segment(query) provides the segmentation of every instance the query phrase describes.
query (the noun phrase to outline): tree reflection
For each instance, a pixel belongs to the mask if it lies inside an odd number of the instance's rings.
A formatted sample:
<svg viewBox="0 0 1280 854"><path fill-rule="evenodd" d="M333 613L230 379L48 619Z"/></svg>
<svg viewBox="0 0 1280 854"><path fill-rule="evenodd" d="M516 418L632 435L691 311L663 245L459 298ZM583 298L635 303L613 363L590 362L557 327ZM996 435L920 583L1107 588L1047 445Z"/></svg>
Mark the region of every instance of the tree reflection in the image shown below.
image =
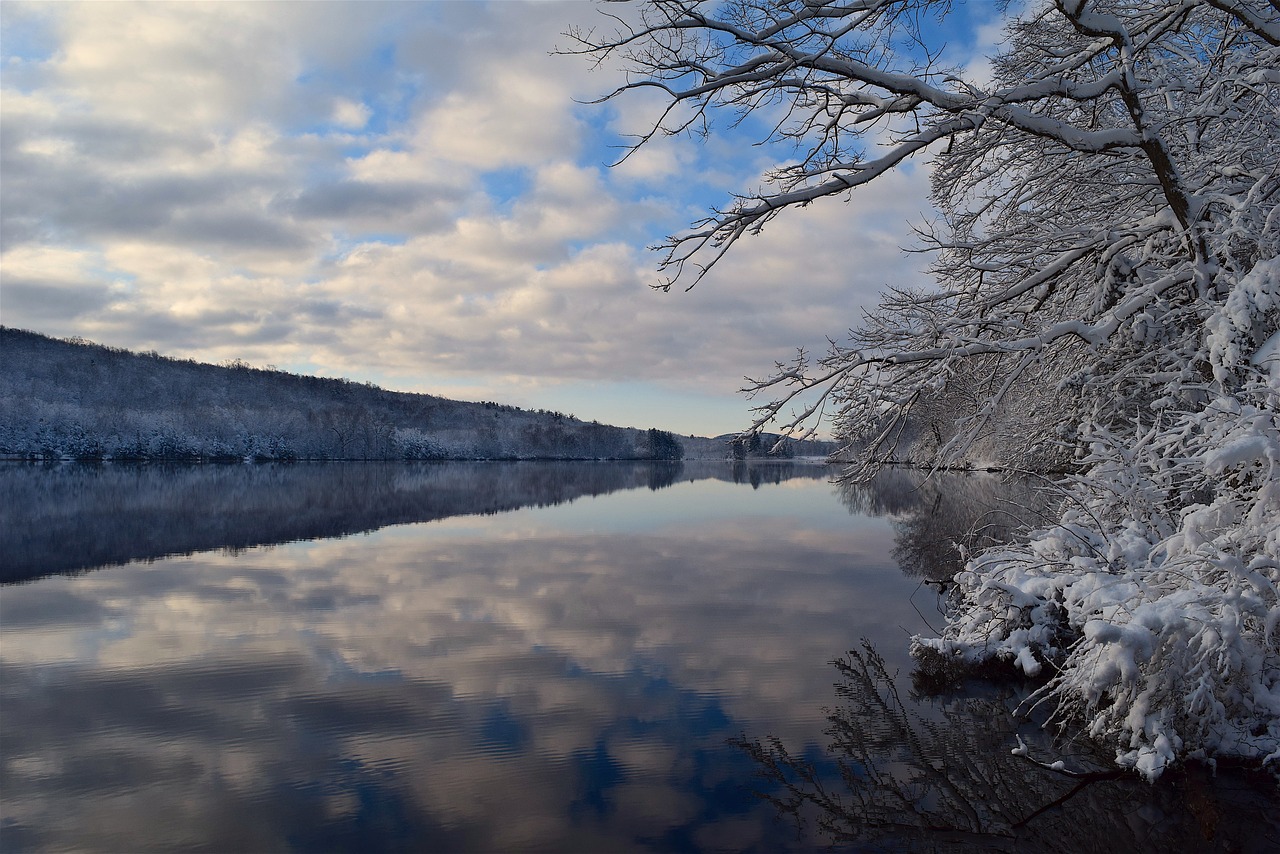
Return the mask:
<svg viewBox="0 0 1280 854"><path fill-rule="evenodd" d="M736 459L732 462L731 478L734 483L751 485L753 489L759 489L761 485L768 484L776 485L796 477L813 476L815 472L824 477L829 473L823 468L817 468L811 464L771 460L752 460Z"/></svg>
<svg viewBox="0 0 1280 854"><path fill-rule="evenodd" d="M893 556L905 574L934 583L946 583L962 567L962 550L977 550L1012 539L1018 531L1039 523L1051 505L1053 496L1025 478L982 473L932 472L906 468L886 468L865 484L843 481L839 485L841 499L852 513L890 517L896 534Z"/></svg>
<svg viewBox="0 0 1280 854"><path fill-rule="evenodd" d="M218 549L235 550L294 541L338 537L404 523L433 521L461 515L486 515L559 504L633 488L665 489L679 481L711 478L756 486L797 478L826 478L825 467L719 461L666 462L372 463L317 463L246 465L64 465L0 464L0 530L6 532L6 556L0 567L0 584L165 556Z"/></svg>
<svg viewBox="0 0 1280 854"><path fill-rule="evenodd" d="M1271 807L1269 783L1233 776L1212 780L1203 768L1188 768L1175 778L1153 785L1109 767L1085 746L1053 743L1054 756L1068 755L1063 766L1043 764L1032 758L1038 751L1035 743L1025 754L1010 747L1039 736L1034 726L1020 725L1010 713L1018 698L1011 695L950 695L922 704L916 696L904 702L880 655L866 643L833 663L841 677L835 688L839 704L828 712L830 744L825 755L793 755L778 738L733 740L756 764L764 785L760 794L803 834L814 830L830 845L853 845L863 850L930 851L1274 850L1280 839L1280 823ZM1234 817L1228 825L1218 819L1227 813Z"/></svg>

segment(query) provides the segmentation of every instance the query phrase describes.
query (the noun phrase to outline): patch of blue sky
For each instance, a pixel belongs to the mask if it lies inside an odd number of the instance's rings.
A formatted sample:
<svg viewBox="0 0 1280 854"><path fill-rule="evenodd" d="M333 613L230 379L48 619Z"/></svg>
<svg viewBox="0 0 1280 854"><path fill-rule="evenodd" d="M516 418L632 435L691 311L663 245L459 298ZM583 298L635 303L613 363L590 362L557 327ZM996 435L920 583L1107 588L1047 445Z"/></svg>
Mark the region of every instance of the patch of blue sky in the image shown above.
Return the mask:
<svg viewBox="0 0 1280 854"><path fill-rule="evenodd" d="M338 238L351 248L356 246L374 243L383 245L396 246L404 245L408 239L408 235L402 233L382 232L363 232L348 236L344 235Z"/></svg>
<svg viewBox="0 0 1280 854"><path fill-rule="evenodd" d="M0 26L3 30L3 38L0 42L0 54L5 66L19 63L48 61L56 55L60 43L55 27L54 15L45 13L39 6L25 4L5 3L0 5Z"/></svg>
<svg viewBox="0 0 1280 854"><path fill-rule="evenodd" d="M623 161L641 139L635 135L650 130L637 116L627 120L621 118L626 111L639 108L638 103L628 92L613 100L597 104L577 104L574 109L574 118L584 130L579 153L574 160L579 167L597 170L614 191L637 202L692 205L701 212L711 205L725 202L726 189L722 177L725 171L736 174L750 171L746 163L759 159L759 149L739 146L718 147L714 138L704 140L692 135L692 147L685 136L668 137L660 130L642 146L644 150L670 152L673 145L681 148L667 171L658 170L648 173L630 170ZM752 127L749 132L766 133L767 129ZM631 135L623 135L620 131L624 125ZM658 114L652 113L645 118L655 119ZM735 131L735 139L746 137ZM732 162L724 162L727 153Z"/></svg>
<svg viewBox="0 0 1280 854"><path fill-rule="evenodd" d="M374 151L395 151L399 148L380 144L374 138L367 141L353 142L347 145L342 146L337 149L338 155L345 160L358 160L367 156Z"/></svg>
<svg viewBox="0 0 1280 854"><path fill-rule="evenodd" d="M87 245L81 245L77 247L67 247L75 251L79 251L89 258L96 257L101 260L92 261L82 268L82 280L105 283L116 293L131 293L137 284L138 276L133 272L113 266L102 256L98 252L98 248Z"/></svg>
<svg viewBox="0 0 1280 854"><path fill-rule="evenodd" d="M377 137L392 134L410 122L416 105L424 93L424 75L407 72L398 66L398 48L393 41L387 39L349 65L341 66L312 65L296 76L294 82L302 90L337 96L364 107L367 111L366 120L357 128L337 120L331 112L319 117L312 115L285 129L290 133L300 135L310 134L321 135L356 133ZM366 148L353 154L367 153Z"/></svg>
<svg viewBox="0 0 1280 854"><path fill-rule="evenodd" d="M572 109L573 117L585 131L583 153L578 159L580 165L591 167L612 166L622 159L635 139L619 136L615 127L620 111L626 108L626 95L617 100L601 103L578 103Z"/></svg>
<svg viewBox="0 0 1280 854"><path fill-rule="evenodd" d="M532 175L526 167L508 167L482 173L479 177L482 189L498 211L508 212L513 205L526 195L532 186Z"/></svg>
<svg viewBox="0 0 1280 854"><path fill-rule="evenodd" d="M104 264L91 264L85 271L86 275L96 280L107 281L114 283L126 283L131 284L136 283L138 276L132 272Z"/></svg>
<svg viewBox="0 0 1280 854"><path fill-rule="evenodd" d="M410 105L416 96L417 87L407 87L412 91L400 92L381 92L372 95L362 87L336 85L330 89L325 81L299 78L296 82L299 87L325 93L337 92L340 98L363 107L367 111L365 120L358 125L341 120L332 111L335 102L326 95L323 102L317 97L317 105L324 113L311 112L298 116L295 121L283 123L283 131L294 136L328 136L338 134L356 134L375 137L392 133L406 121L411 111Z"/></svg>
<svg viewBox="0 0 1280 854"><path fill-rule="evenodd" d="M379 135L393 134L411 123L418 103L425 97L428 88L422 75L400 72L387 82L386 87L371 93L361 101L371 111L364 128L366 132Z"/></svg>
<svg viewBox="0 0 1280 854"><path fill-rule="evenodd" d="M920 23L924 42L929 45L931 50L942 50L941 61L942 66L966 64L973 61L982 50L988 47L980 42L984 28L1006 17L1001 11L1004 4L986 0L954 3L948 13L940 19L934 14L924 16Z"/></svg>

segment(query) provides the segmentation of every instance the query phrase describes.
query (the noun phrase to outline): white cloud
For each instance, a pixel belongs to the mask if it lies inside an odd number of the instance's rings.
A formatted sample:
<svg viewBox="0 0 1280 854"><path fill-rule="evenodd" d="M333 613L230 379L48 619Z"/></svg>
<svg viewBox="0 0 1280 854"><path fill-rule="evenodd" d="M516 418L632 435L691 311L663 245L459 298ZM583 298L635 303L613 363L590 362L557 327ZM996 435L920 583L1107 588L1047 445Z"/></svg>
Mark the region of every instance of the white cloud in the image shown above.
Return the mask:
<svg viewBox="0 0 1280 854"><path fill-rule="evenodd" d="M488 77L483 92L461 91L450 93L441 104L422 117L418 138L420 145L453 162L480 169L493 169L512 166L536 166L549 158L573 155L578 146L576 121L573 117L567 89L556 82L538 78L514 70Z"/></svg>
<svg viewBox="0 0 1280 854"><path fill-rule="evenodd" d="M269 5L192 3L118 6L114 4L85 3L65 6L59 20L62 39L57 59L51 63L51 74L65 93L95 113L167 127L226 128L230 123L272 113L282 100L288 83L301 69L299 58L280 18Z"/></svg>
<svg viewBox="0 0 1280 854"><path fill-rule="evenodd" d="M367 105L344 98L340 98L335 101L332 116L332 121L343 128L358 129L365 127L373 112Z"/></svg>

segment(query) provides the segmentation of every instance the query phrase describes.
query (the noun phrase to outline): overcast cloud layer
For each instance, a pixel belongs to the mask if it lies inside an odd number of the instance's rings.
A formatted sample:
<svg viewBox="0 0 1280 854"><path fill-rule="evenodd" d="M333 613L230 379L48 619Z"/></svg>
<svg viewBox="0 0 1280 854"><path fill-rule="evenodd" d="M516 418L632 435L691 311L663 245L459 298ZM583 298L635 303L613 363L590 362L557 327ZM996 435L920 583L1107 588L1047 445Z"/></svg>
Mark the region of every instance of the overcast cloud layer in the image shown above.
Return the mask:
<svg viewBox="0 0 1280 854"><path fill-rule="evenodd" d="M737 190L751 189L773 154L744 144L672 138L612 169L620 134L640 129L653 105L638 97L602 106L583 105L619 82L578 58L551 55L570 26L600 19L593 4L443 3L5 4L3 53L0 310L5 325L213 362L235 358L300 371L373 380L387 387L565 410L589 419L707 434L745 427L749 402L735 395L744 374L764 375L774 362L844 331L884 285L919 282L922 258L900 253L927 202L925 168L889 177L846 203L822 204L777 221L691 292L653 292L658 256L644 248Z"/></svg>

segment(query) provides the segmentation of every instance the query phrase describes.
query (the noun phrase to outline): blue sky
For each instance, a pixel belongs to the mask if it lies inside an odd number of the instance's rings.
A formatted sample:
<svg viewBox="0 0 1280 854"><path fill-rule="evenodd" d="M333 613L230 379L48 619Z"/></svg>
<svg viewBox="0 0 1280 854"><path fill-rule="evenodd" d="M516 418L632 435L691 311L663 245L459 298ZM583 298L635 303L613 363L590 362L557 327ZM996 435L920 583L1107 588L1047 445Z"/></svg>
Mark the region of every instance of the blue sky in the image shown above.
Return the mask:
<svg viewBox="0 0 1280 854"><path fill-rule="evenodd" d="M762 236L746 241L693 291L654 292L658 255L645 248L757 180L785 151L751 146L747 136L663 139L613 169L622 134L644 130L656 104L641 95L597 107L581 103L617 86L616 71L550 52L568 44L564 30L601 19L590 3L25 3L1 3L0 322L10 326L212 362L236 358L301 372L370 380L385 387L567 411L589 420L709 435L746 427L751 403L737 393L744 375L761 376L800 346L819 348L853 324L884 285L921 282L923 258L900 253L927 204L927 166L887 178L845 202L820 204L775 221ZM992 34L993 3L963 5L948 33L956 59L966 63Z"/></svg>

